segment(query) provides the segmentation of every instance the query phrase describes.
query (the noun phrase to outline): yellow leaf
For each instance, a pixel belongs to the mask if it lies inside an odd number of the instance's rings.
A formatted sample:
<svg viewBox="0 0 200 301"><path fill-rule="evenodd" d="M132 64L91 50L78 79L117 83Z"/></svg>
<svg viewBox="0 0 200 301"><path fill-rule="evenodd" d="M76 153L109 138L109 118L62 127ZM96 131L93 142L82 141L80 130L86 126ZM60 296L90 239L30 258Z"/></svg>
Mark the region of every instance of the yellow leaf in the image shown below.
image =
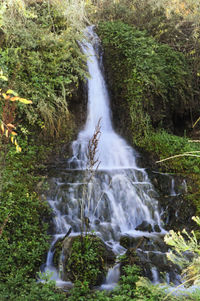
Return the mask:
<svg viewBox="0 0 200 301"><path fill-rule="evenodd" d="M7 127L15 128L16 127L12 124L11 123L7 124Z"/></svg>
<svg viewBox="0 0 200 301"><path fill-rule="evenodd" d="M4 134L4 126L2 122L1 124L1 129Z"/></svg>
<svg viewBox="0 0 200 301"><path fill-rule="evenodd" d="M18 135L17 134L17 133L13 131L10 133L14 136Z"/></svg>
<svg viewBox="0 0 200 301"><path fill-rule="evenodd" d="M18 145L17 140L14 141L14 142L16 146Z"/></svg>
<svg viewBox="0 0 200 301"><path fill-rule="evenodd" d="M8 137L8 131L7 129L5 133L6 137Z"/></svg>
<svg viewBox="0 0 200 301"><path fill-rule="evenodd" d="M21 146L20 148L18 144L16 147L16 151L19 152L21 152L22 148L21 150Z"/></svg>
<svg viewBox="0 0 200 301"><path fill-rule="evenodd" d="M12 101L16 101L20 99L20 97L11 97L10 100Z"/></svg>
<svg viewBox="0 0 200 301"><path fill-rule="evenodd" d="M3 81L8 81L8 78L6 76L0 75L0 79L5 80Z"/></svg>
<svg viewBox="0 0 200 301"><path fill-rule="evenodd" d="M14 138L15 137L11 136L11 142L14 143Z"/></svg>
<svg viewBox="0 0 200 301"><path fill-rule="evenodd" d="M7 90L6 94L11 94L15 96L18 96L18 94L14 91L10 89L8 90Z"/></svg>
<svg viewBox="0 0 200 301"><path fill-rule="evenodd" d="M6 93L2 93L3 98L6 100L10 98L10 96L5 94Z"/></svg>
<svg viewBox="0 0 200 301"><path fill-rule="evenodd" d="M32 104L32 102L33 101L29 100L23 98L19 98L19 101L25 104Z"/></svg>

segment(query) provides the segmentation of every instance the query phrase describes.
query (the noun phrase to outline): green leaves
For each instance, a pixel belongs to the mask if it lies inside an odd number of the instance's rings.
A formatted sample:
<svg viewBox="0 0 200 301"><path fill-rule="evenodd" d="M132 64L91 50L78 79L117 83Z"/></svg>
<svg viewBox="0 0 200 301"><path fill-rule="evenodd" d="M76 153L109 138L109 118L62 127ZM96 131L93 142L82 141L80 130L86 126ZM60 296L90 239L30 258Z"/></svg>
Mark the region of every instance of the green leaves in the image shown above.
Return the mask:
<svg viewBox="0 0 200 301"><path fill-rule="evenodd" d="M166 127L171 126L172 120L170 120L173 114L180 116L185 107L187 107L193 96L190 69L183 54L175 51L167 45L161 44L151 37L144 31L140 31L133 27L124 23L119 22L108 22L100 23L98 28L103 44L105 56L105 62L111 83L114 94L114 98L120 99L119 104L127 100L132 124L134 143L140 145L144 139L144 136L148 136L152 126L154 127L164 123Z"/></svg>
<svg viewBox="0 0 200 301"><path fill-rule="evenodd" d="M173 251L170 251L167 255L168 259L175 263L183 267L182 273L188 284L188 281L190 285L194 283L194 284L199 283L200 279L200 245L197 239L195 232L193 231L189 234L185 229L181 232L176 233L176 232L172 230L166 235L164 239L167 244L173 247ZM200 221L199 217L193 217L192 219L197 222L198 225L200 225ZM190 254L189 258L188 259L187 254Z"/></svg>

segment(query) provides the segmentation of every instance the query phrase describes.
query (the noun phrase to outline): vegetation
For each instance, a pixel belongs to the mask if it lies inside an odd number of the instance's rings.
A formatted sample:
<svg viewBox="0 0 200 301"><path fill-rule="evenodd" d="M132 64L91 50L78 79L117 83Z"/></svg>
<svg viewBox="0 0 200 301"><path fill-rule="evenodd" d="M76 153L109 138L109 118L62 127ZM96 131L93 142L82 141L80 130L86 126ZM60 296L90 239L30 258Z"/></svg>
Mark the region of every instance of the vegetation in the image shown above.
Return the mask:
<svg viewBox="0 0 200 301"><path fill-rule="evenodd" d="M193 230L191 234L191 235L184 229L181 234L180 232L176 233L172 230L165 237L165 241L166 241L168 245L172 246L174 248L174 252L170 251L168 254L168 258L172 261L177 263L184 268L182 273L185 279L185 282L190 284L198 284L200 280L200 246L197 239L196 235ZM194 219L199 226L200 226L200 218L198 217L193 217L193 221Z"/></svg>
<svg viewBox="0 0 200 301"><path fill-rule="evenodd" d="M85 59L77 41L82 39L85 26L91 22L95 23L102 41L106 74L111 91L112 104L119 116L119 120L125 120L124 128L130 127L133 143L142 149L153 154L153 158L160 159L187 153L191 156L178 156L162 163L161 168L166 171L181 174L188 177L188 194L185 201L196 204L198 215L200 211L199 199L200 195L199 143L187 141L199 139L199 122L193 130L192 126L200 115L200 59L200 44L199 40L200 28L200 8L197 0L119 0L87 0L0 0L0 120L1 128L0 153L0 300L11 301L51 300L58 301L99 300L106 301L153 300L157 301L166 299L165 290L151 284L141 276L137 266L126 266L118 286L112 292L92 291L91 287L99 276L103 264L98 244L92 247L89 236L83 237L84 244L77 240L73 248L73 253L67 268L73 268L75 284L73 289L67 293L55 288L55 283L51 281L37 283L36 279L40 266L44 261L49 245L49 238L47 234L47 222L51 213L48 206L41 196L45 180L45 163L57 147L71 141L77 122L70 109L74 103L82 98L81 84L87 75ZM185 231L181 234L172 232L166 237L166 241L175 248L178 258L183 265L187 283L190 284L199 277L199 250L198 233L191 234ZM167 300L200 300L200 294L199 291L185 297L167 296ZM194 253L192 258L183 257L185 251ZM79 252L84 245L84 252Z"/></svg>
<svg viewBox="0 0 200 301"><path fill-rule="evenodd" d="M85 70L84 58L76 41L81 39L81 23L77 14L72 21L69 16L73 11L67 11L67 1L62 1L63 7L57 5L57 1L41 1L43 2L32 1L26 8L26 2L5 1L1 6L1 29L2 33L1 58L1 68L9 79L9 86L16 90L20 95L32 100L34 105L27 107L19 104L16 109L17 118L25 121L27 130L38 130L40 134L47 138L53 137L57 138L65 133L65 138L70 137L73 126L72 119L68 109L68 104L78 89L79 81L84 79L86 73ZM70 9L75 11L74 3Z"/></svg>
<svg viewBox="0 0 200 301"><path fill-rule="evenodd" d="M66 263L65 269L67 270L70 276L70 280L74 281L87 282L89 286L93 286L97 284L100 284L103 279L102 277L102 273L104 274L105 270L104 268L102 243L98 237L89 235L82 235L80 239L79 235L74 241L72 247L72 251L69 259Z"/></svg>
<svg viewBox="0 0 200 301"><path fill-rule="evenodd" d="M141 146L144 138L149 136L152 131L152 127L173 127L173 122L169 117L178 114L188 106L189 100L192 96L190 69L185 58L181 53L173 51L169 46L157 43L154 39L150 37L143 31L139 31L133 27L121 22L108 22L106 23L100 23L98 27L98 31L101 37L105 53L105 63L108 68L109 65L109 72L113 78L111 85L115 100L119 98L121 103L127 101L131 119L131 123L134 143ZM116 72L121 69L122 73Z"/></svg>
<svg viewBox="0 0 200 301"><path fill-rule="evenodd" d="M196 56L191 54L190 50L198 45L194 36L190 42L190 49L187 43L189 37L186 33L179 42L170 43L170 34L176 37L179 33L172 32L167 29L169 25L175 30L180 19L176 14L167 18L164 9L160 13L149 4L141 13L141 5L136 5L137 1L132 1L134 9L130 9L128 3L130 19L124 20L122 13L106 19L113 21L102 22L98 23L98 32L101 37L104 50L104 59L107 79L111 90L112 104L116 117L116 124L119 124L119 130L124 127L124 132L127 133L127 124L131 129L128 136L132 136L133 143L141 149L150 153L153 160L158 161L173 156L171 160L163 161L157 166L160 170L187 176L188 188L188 194L183 197L185 201L195 205L197 209L196 214L199 214L199 190L200 184L199 161L199 124L192 128L199 116L199 96L198 71L199 61ZM152 29L158 30L159 26L154 21L160 22L166 30L160 29L160 37ZM117 5L125 6L121 0ZM126 116L122 119L121 111ZM148 14L154 18L146 18ZM138 23L141 17L143 22ZM195 48L195 54L199 50Z"/></svg>
<svg viewBox="0 0 200 301"><path fill-rule="evenodd" d="M79 81L85 79L85 60L76 41L80 39L85 17L77 7L83 1L74 1L72 6L66 1L59 1L59 6L57 1L20 1L0 1L0 61L1 75L0 80L1 94L0 109L1 133L5 134L0 140L0 237L0 279L0 300L63 300L63 294L55 289L55 284L51 282L44 285L36 283L36 276L40 266L44 262L49 245L46 222L50 215L49 207L40 197L43 180L42 174L44 169L44 163L55 148L54 144L62 142L61 137L66 143L71 139L74 127L73 117L68 108L68 104L75 98L79 85ZM21 153L17 154L15 148L8 141L10 130L18 135L17 140ZM31 98L32 106L26 106L23 102ZM14 91L18 92L20 96L19 101L14 97L18 97ZM73 10L76 14L72 20L71 15ZM16 135L12 134L14 144ZM45 145L46 141L55 143Z"/></svg>
<svg viewBox="0 0 200 301"><path fill-rule="evenodd" d="M32 145L27 146L27 141L19 141L23 149L23 153L16 154L15 148L12 146L6 154L1 151L1 155L5 156L4 167L4 171L1 180L0 226L1 230L0 251L0 264L1 268L0 275L1 279L0 288L2 300L16 300L16 296L25 288L21 288L22 284L26 287L36 275L48 249L48 238L46 234L47 226L41 221L50 214L47 204L38 197L35 187L40 179L36 174L36 170L41 170L42 166L40 162L45 156L45 148Z"/></svg>

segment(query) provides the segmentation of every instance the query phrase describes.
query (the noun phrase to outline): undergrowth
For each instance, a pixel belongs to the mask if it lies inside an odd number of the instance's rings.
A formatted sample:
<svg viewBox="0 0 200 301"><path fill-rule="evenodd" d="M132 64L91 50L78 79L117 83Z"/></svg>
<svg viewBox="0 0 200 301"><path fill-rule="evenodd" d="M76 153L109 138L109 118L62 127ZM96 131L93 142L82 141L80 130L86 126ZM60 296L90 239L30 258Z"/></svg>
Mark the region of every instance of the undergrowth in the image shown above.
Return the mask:
<svg viewBox="0 0 200 301"><path fill-rule="evenodd" d="M0 67L9 79L9 86L18 92L21 96L32 100L34 105L27 107L20 105L16 107L17 120L23 121L23 123L29 131L38 131L40 138L45 137L46 139L63 137L70 139L74 126L73 120L68 108L70 101L77 96L80 81L84 81L86 74L85 59L76 40L82 39L81 29L85 26L84 16L80 22L81 17L76 14L72 19L69 12L75 9L75 3L68 3L62 0L58 5L57 1L33 1L26 5L23 0L21 4L10 1L0 6L1 17L0 27L2 39L0 51L1 60ZM77 0L76 3L77 12L78 6L82 2Z"/></svg>
<svg viewBox="0 0 200 301"><path fill-rule="evenodd" d="M151 37L144 31L140 31L134 27L118 21L116 22L108 22L100 23L98 27L98 31L102 40L105 55L104 56L105 66L107 72L113 100L116 102L115 106L121 107L125 101L130 113L132 134L134 144L140 145L145 137L147 137L152 132L152 128L162 127L172 129L172 131L174 126L172 116L183 116L185 111L190 105L190 100L193 94L192 90L191 73L189 65L183 54L174 50L167 45L161 44Z"/></svg>
<svg viewBox="0 0 200 301"><path fill-rule="evenodd" d="M49 300L46 296L54 296L54 300L62 300L54 295L53 285L49 283L46 287L36 283L36 275L39 270L40 265L45 261L46 253L49 247L46 222L50 216L50 211L47 203L39 197L39 193L45 178L39 176L44 168L43 163L46 159L48 148L34 144L29 141L29 146L25 139L20 141L22 148L22 153L17 154L14 146L5 144L1 146L1 158L6 157L1 162L1 170L3 170L1 177L2 184L0 194L0 266L0 300L45 300ZM36 185L40 181L41 187ZM45 294L45 298L39 297ZM31 293L31 297L27 297ZM38 293L38 297L34 298Z"/></svg>

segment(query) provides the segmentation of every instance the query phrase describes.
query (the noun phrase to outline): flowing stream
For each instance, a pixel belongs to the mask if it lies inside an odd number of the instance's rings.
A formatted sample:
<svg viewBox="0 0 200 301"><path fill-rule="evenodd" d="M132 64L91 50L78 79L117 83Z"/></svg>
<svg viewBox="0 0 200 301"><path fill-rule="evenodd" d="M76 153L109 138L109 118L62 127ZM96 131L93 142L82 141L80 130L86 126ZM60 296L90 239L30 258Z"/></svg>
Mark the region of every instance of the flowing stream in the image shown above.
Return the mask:
<svg viewBox="0 0 200 301"><path fill-rule="evenodd" d="M105 83L99 58L99 39L90 26L87 31L87 40L81 43L81 47L83 51L88 57L87 62L88 71L90 76L88 80L88 97L87 118L85 126L80 132L76 140L72 144L73 155L61 169L58 175L52 178L52 191L48 201L54 213L52 232L53 236L52 245L48 253L46 265L46 269L54 272L53 278L58 281L62 282L53 265L53 247L57 239L66 235L71 227L71 235L75 235L81 232L81 217L87 219L89 226L89 230L93 231L103 239L105 243L111 247L116 254L122 254L125 250L119 243L120 237L127 235L134 237L151 236L159 236L154 227L159 227L162 235L165 231L162 228L158 206L156 198L156 193L151 183L145 170L137 166L136 161L136 153L133 148L128 145L125 140L114 131L111 120L108 91ZM104 285L108 285L117 282L119 275L119 269L117 264L108 274ZM90 147L88 146L91 139L95 137L96 133L96 144L97 148L93 151L94 161L92 166L89 157ZM151 233L135 229L145 221L153 228ZM152 274L153 281L157 283L159 280L155 267L152 267Z"/></svg>

